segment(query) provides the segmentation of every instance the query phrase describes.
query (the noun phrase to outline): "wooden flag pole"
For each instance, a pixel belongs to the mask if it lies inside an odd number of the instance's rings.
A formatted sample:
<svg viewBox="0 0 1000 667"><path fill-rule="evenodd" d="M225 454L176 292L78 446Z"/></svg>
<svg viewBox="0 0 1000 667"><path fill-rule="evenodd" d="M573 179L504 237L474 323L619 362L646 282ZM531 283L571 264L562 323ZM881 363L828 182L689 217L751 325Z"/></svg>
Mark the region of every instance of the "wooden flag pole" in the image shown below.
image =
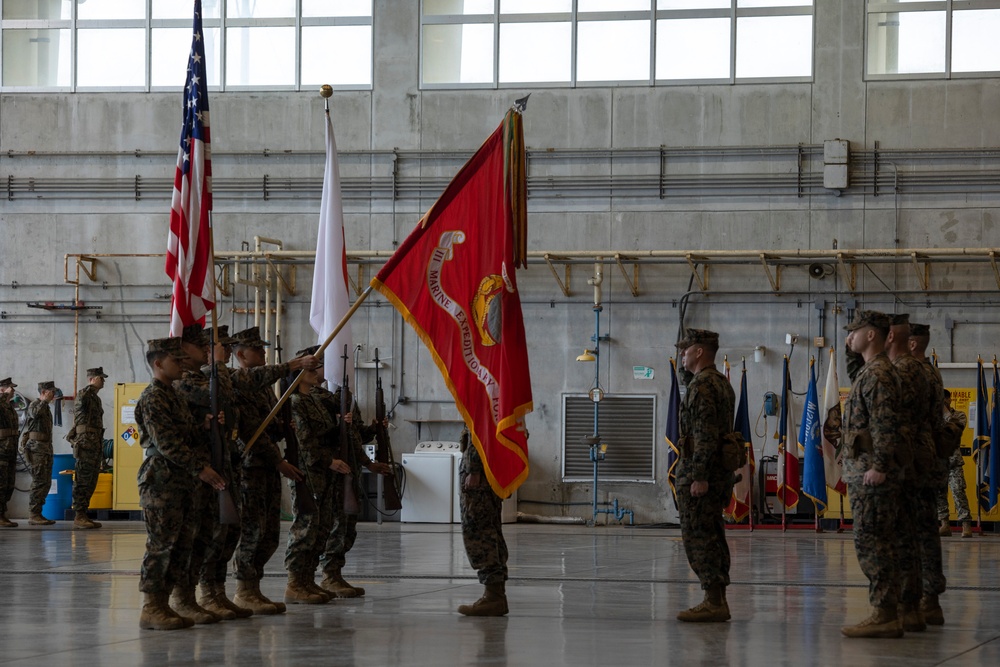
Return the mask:
<svg viewBox="0 0 1000 667"><path fill-rule="evenodd" d="M250 440L246 445L243 452L244 458L256 442L265 429L277 415L283 405L296 389L302 376L298 373L277 403L259 426ZM316 351L313 356L320 356L344 327L374 289L369 285L362 293L322 344Z"/></svg>

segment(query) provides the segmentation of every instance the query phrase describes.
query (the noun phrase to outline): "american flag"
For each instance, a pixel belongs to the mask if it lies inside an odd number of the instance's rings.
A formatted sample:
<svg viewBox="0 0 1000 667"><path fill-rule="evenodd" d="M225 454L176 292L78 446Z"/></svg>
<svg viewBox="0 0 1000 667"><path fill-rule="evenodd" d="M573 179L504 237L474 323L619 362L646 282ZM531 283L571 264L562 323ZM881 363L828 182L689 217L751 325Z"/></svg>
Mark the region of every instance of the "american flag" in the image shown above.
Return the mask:
<svg viewBox="0 0 1000 667"><path fill-rule="evenodd" d="M209 114L205 52L202 25L201 0L195 0L192 43L183 98L183 120L173 193L165 270L173 282L170 335L179 336L186 325L204 322L206 313L213 310L215 297L213 279L210 222L209 216L212 207Z"/></svg>

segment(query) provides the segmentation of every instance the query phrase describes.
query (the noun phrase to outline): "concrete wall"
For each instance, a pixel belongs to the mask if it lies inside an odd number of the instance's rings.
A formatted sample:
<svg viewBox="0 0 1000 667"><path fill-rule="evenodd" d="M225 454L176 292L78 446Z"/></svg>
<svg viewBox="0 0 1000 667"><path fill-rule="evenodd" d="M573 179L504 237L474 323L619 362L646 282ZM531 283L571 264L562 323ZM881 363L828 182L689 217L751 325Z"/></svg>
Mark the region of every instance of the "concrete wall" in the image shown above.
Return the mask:
<svg viewBox="0 0 1000 667"><path fill-rule="evenodd" d="M812 145L834 138L849 139L852 149L971 149L1000 146L1000 80L865 82L863 78L863 3L819 2L817 6L814 83L721 86L535 89L525 116L525 138L530 149ZM997 244L998 195L973 188L937 195L852 192L783 196L657 198L592 195L529 201L531 250L673 249L700 250L838 248L974 247ZM169 184L160 198L52 200L21 195L1 206L0 377L11 374L30 398L36 381L54 378L67 393L72 392L74 328L72 313L27 309L27 301L72 302L75 290L64 282L65 253L161 253L164 249L169 207ZM0 94L0 174L23 178L96 176L171 180L179 126L179 94ZM409 149L473 151L496 125L521 90L421 91L418 84L418 4L376 0L374 91L336 93L331 101L340 151ZM574 265L566 298L543 263L535 263L519 275L531 356L535 411L528 419L533 473L520 492L522 512L591 516L590 507L554 505L591 500L591 484L561 482L562 394L586 392L593 379L593 366L572 362L593 335L589 265ZM842 347L848 295L840 274L817 282L801 268L785 269L781 294L773 295L761 266L713 267L712 290L758 291L758 295L694 295L687 300L686 325L717 329L731 362L764 344L769 351L762 364L748 363L751 414L757 416L765 390L778 391L785 333L802 335L791 362L796 391L805 391L810 337L820 335ZM600 356L602 382L609 393L658 393L657 434L662 430L681 301L692 277L686 265L642 267L639 297L633 297L616 267L606 265L601 333L612 337ZM211 98L216 177L322 177L323 105L313 90L298 93L218 93ZM933 267L933 294L922 294L911 266L878 264L859 271L858 300L866 307L905 312L934 326L934 343L944 361L968 361L997 352L996 282L989 264L953 264ZM81 312L78 368L103 365L113 382L147 381L143 340L165 334L168 286L160 259L119 257L100 260L96 283L84 279L80 299L103 310ZM408 397L394 412L396 458L417 442L417 420L446 420L421 426L421 438L457 438L456 413L430 356L385 301L373 296L352 323L364 359L377 347L391 367L386 382L391 398ZM282 239L287 249L313 249L318 203L314 198L273 200L242 198L215 201L216 249L237 250L256 235ZM406 236L431 199L347 201L347 244L353 250L390 250ZM618 498L644 524L677 518L663 481L666 448L656 435L657 483L602 483L599 499ZM298 295L286 297L286 350L296 350L312 341L307 320L311 266L298 266ZM723 157L683 169L785 171L784 163L733 161ZM247 287L237 287L221 318L241 329L248 319L230 310L250 306ZM776 452L774 419L755 423L757 454ZM552 166L572 175L605 172L608 164L598 159ZM344 176L383 173L386 165L345 158ZM360 370L362 408L370 415L371 370ZM972 386L971 371L945 371L949 386ZM633 380L632 365L652 366L654 381ZM428 163L419 168L422 175L455 170ZM826 322L821 330L815 301L822 301ZM70 153L51 157L22 155L29 151ZM111 155L137 150L161 155ZM957 323L949 333L943 327L946 316ZM987 156L979 169L995 167Z"/></svg>

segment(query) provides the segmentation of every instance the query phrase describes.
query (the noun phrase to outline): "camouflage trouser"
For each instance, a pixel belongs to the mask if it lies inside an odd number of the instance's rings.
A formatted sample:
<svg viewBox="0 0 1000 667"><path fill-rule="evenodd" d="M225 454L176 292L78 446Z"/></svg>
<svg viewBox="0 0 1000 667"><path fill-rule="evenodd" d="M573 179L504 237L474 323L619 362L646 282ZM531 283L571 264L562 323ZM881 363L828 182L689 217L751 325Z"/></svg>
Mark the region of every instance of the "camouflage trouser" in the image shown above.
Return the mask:
<svg viewBox="0 0 1000 667"><path fill-rule="evenodd" d="M51 442L43 443L29 440L25 446L24 454L32 479L28 501L29 513L34 514L41 514L43 506L51 489L52 479L53 453ZM64 517L47 517L60 520Z"/></svg>
<svg viewBox="0 0 1000 667"><path fill-rule="evenodd" d="M948 470L948 484L940 489L937 494L937 516L939 520L944 521L949 519L949 510L947 498L948 492L948 487L950 487L954 500L957 519L961 521L970 521L972 517L968 500L966 483L963 467L958 467Z"/></svg>
<svg viewBox="0 0 1000 667"><path fill-rule="evenodd" d="M218 492L207 484L198 480L190 501L191 505L190 521L194 532L189 561L181 578L177 583L183 587L192 588L197 584L204 564L206 555L212 547L214 536L224 528L219 521L219 507Z"/></svg>
<svg viewBox="0 0 1000 667"><path fill-rule="evenodd" d="M310 578L314 577L320 558L333 524L332 498L334 473L327 466L317 465L306 469L306 483L315 500L317 511L312 513L303 513L296 511L295 517L289 532L285 560L285 567L289 574ZM297 492L293 481L291 487L293 507L297 507Z"/></svg>
<svg viewBox="0 0 1000 667"><path fill-rule="evenodd" d="M5 516L7 511L7 505L11 498L15 488L17 445L15 437L0 439L0 516Z"/></svg>
<svg viewBox="0 0 1000 667"><path fill-rule="evenodd" d="M348 514L344 508L344 497L347 484L353 484L353 476L335 475L333 484L332 499L332 528L319 561L325 576L336 576L346 563L346 555L351 549L356 541L357 533L356 527L358 519L358 514Z"/></svg>
<svg viewBox="0 0 1000 667"><path fill-rule="evenodd" d="M703 589L716 585L728 586L730 582L730 553L725 534L723 511L731 498L733 483L716 480L710 481L708 493L697 498L692 496L690 491L691 479L680 470L677 475L676 488L683 544L689 564L701 583Z"/></svg>
<svg viewBox="0 0 1000 667"><path fill-rule="evenodd" d="M100 438L96 433L92 435L80 436L77 444L73 446L74 454L76 459L72 503L72 509L79 511L85 511L89 509L90 501L98 482L103 455L103 445Z"/></svg>
<svg viewBox="0 0 1000 667"><path fill-rule="evenodd" d="M485 480L478 488L465 489L466 474L460 474L461 491L460 500L463 541L470 566L477 571L480 583L484 585L502 583L507 580L508 549L502 531L502 522L501 518L502 502Z"/></svg>
<svg viewBox="0 0 1000 667"><path fill-rule="evenodd" d="M204 485L187 471L174 466L161 456L152 456L145 459L139 470L138 478L140 505L143 509L147 533L146 547L140 571L139 590L145 593L169 593L176 583L183 581L191 558L194 529L190 522L192 511L192 497L195 492L195 484Z"/></svg>
<svg viewBox="0 0 1000 667"><path fill-rule="evenodd" d="M900 595L900 563L897 559L895 536L899 530L898 523L900 512L899 492L895 483L887 481L876 487L859 483L847 483L853 522L854 541L860 568L869 580L869 600L872 607L885 608L897 605Z"/></svg>
<svg viewBox="0 0 1000 667"><path fill-rule="evenodd" d="M926 525L925 517L921 515L919 488L914 488L911 493L912 505L909 509L903 507L902 497L897 498L896 507L897 516L894 533L894 548L897 560L900 587L898 602L912 604L917 604L923 595L922 576L922 564L920 532Z"/></svg>
<svg viewBox="0 0 1000 667"><path fill-rule="evenodd" d="M275 468L259 467L243 468L241 488L242 500L240 539L235 556L237 579L243 580L258 581L263 577L264 567L278 548L280 539L281 503L281 488L280 475Z"/></svg>
<svg viewBox="0 0 1000 667"><path fill-rule="evenodd" d="M200 575L200 583L204 584L217 583L226 583L228 563L233 558L240 536L240 525L226 525L216 521L213 527L214 531L209 544L205 553ZM238 459L225 469L228 489L238 513L242 516L242 502L240 477L241 470Z"/></svg>
<svg viewBox="0 0 1000 667"><path fill-rule="evenodd" d="M924 595L941 595L946 589L946 580L943 570L941 543L936 514L936 487L918 487L913 498L913 511L916 528ZM903 602L909 601L904 597Z"/></svg>

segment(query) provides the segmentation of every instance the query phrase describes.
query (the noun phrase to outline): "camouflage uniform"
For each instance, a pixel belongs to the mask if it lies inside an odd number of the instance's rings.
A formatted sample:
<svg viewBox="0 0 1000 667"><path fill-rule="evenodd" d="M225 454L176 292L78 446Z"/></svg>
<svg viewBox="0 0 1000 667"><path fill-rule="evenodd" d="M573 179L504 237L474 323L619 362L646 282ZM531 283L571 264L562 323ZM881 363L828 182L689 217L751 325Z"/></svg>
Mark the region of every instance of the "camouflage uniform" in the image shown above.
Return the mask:
<svg viewBox="0 0 1000 667"><path fill-rule="evenodd" d="M335 480L333 499L333 526L320 560L323 572L327 578L337 578L346 561L346 555L352 548L356 540L358 513L348 513L345 507L346 494L351 491L359 504L366 497L362 483L362 475L361 468L371 463L363 448L364 444L374 439L375 429L364 424L356 402L352 409L352 423L344 425L348 441L339 443L339 458L345 461L351 469L350 475L336 475L340 480ZM339 415L341 396L339 388L334 394L324 389L320 395L322 400Z"/></svg>
<svg viewBox="0 0 1000 667"><path fill-rule="evenodd" d="M858 373L845 404L843 434L843 452L844 479L848 486L853 522L854 541L860 567L870 582L869 599L874 608L896 608L900 590L900 569L895 546L895 535L900 509L900 492L902 471L895 458L899 428L900 379L895 369L883 351L866 363ZM885 482L876 486L863 484L863 476L870 469L886 474Z"/></svg>
<svg viewBox="0 0 1000 667"><path fill-rule="evenodd" d="M284 457L276 443L284 438L283 427L279 420L272 420L247 454L244 447L278 401L270 386L290 372L287 363L246 369L234 369L231 375L239 417L239 439L237 443L241 453L241 516L240 539L235 556L237 580L258 581L263 577L265 565L274 554L280 544L281 498L281 480L277 467Z"/></svg>
<svg viewBox="0 0 1000 667"><path fill-rule="evenodd" d="M15 483L17 452L17 442L19 427L19 420L17 412L7 394L0 394L0 517L5 517L7 512L7 505L11 498L15 487ZM9 377L0 382L0 386L16 387Z"/></svg>
<svg viewBox="0 0 1000 667"><path fill-rule="evenodd" d="M90 500L96 488L103 458L104 409L97 389L92 384L78 390L74 407L74 428L77 436L72 440L74 456L76 460L73 493L73 510L86 512L89 508ZM100 371L103 376L102 369L90 369L94 371Z"/></svg>
<svg viewBox="0 0 1000 667"><path fill-rule="evenodd" d="M50 489L53 461L52 432L53 425L52 414L48 403L39 398L30 403L25 424L23 429L24 453L32 478L28 502L30 515L40 515Z"/></svg>
<svg viewBox="0 0 1000 667"><path fill-rule="evenodd" d="M730 500L734 481L732 473L723 469L721 462L721 447L724 437L731 432L734 423L735 395L730 383L714 364L698 371L689 383L680 407L679 424L681 439L681 454L678 463L675 483L683 542L689 563L705 590L713 586L729 586L730 553L725 534L723 510ZM691 484L696 481L708 481L709 491L699 498L691 495Z"/></svg>
<svg viewBox="0 0 1000 667"><path fill-rule="evenodd" d="M285 561L285 566L290 576L313 580L325 543L333 525L333 507L332 502L334 481L335 473L329 468L334 458L332 442L328 436L335 427L333 416L312 394L304 394L296 392L290 398L294 429L299 445L299 467L305 474L305 483L315 499L316 511L312 513L297 512L289 532ZM296 488L292 483L293 504L297 509Z"/></svg>
<svg viewBox="0 0 1000 667"><path fill-rule="evenodd" d="M502 500L486 481L483 463L475 446L463 439L464 449L459 471L461 517L463 541L470 564L478 573L479 582L484 585L503 583L508 579L508 550L502 531ZM465 486L466 479L473 474L481 475L481 485L470 489Z"/></svg>
<svg viewBox="0 0 1000 667"><path fill-rule="evenodd" d="M207 484L199 484L194 490L191 500L190 520L195 528L190 561L183 579L177 583L182 587L193 588L198 582L208 553L219 554L229 528L219 522L219 500L217 491ZM205 365L202 370L185 371L183 378L174 383L174 389L186 404L196 424L203 424L207 415L211 413L210 375L212 367ZM212 451L212 430L197 429L192 445L211 461ZM219 399L223 394L221 378L229 374L221 362L216 362L220 381ZM225 468L230 456L225 450L223 456L223 469L215 471L228 480L231 476L226 474ZM221 411L224 401L219 400L218 404Z"/></svg>
<svg viewBox="0 0 1000 667"><path fill-rule="evenodd" d="M967 494L967 487L964 472L964 457L959 447L948 460L947 484L938 489L936 501L937 516L940 521L949 521L948 491L949 486L954 499L957 520L961 522L971 521L972 517Z"/></svg>
<svg viewBox="0 0 1000 667"><path fill-rule="evenodd" d="M231 377L231 369L219 363L217 367L218 371L218 401L219 409L224 415L224 425L220 428L223 444L222 469L217 471L227 482L227 487L237 511L241 516L240 471L239 453L235 444L238 420L238 411L236 407ZM200 584L226 583L228 564L234 554L239 540L240 532L239 526L222 524L218 519L221 513L215 511L211 537L207 543L199 578ZM203 374L209 375L212 367L205 365L202 370ZM219 327L221 337L223 327Z"/></svg>
<svg viewBox="0 0 1000 667"><path fill-rule="evenodd" d="M941 560L941 548L936 519L934 482L937 464L932 417L934 408L940 413L940 404L924 368L926 364L905 352L891 360L900 380L901 394L899 419L901 426L897 452L908 449L908 454L902 458L909 464L904 467L903 477L906 489L912 496L911 510L906 510L901 496L896 545L901 577L901 602L906 605L918 605L926 586L928 592L936 594L944 591L944 578Z"/></svg>
<svg viewBox="0 0 1000 667"><path fill-rule="evenodd" d="M147 593L169 593L175 585L187 580L195 530L191 523L194 511L192 498L199 487L209 487L198 479L199 473L210 464L209 456L202 443L203 438L185 401L172 387L154 378L141 395L135 409L135 418L140 434L140 444L146 451L146 457L138 472L140 504L143 509L147 532L146 550L140 573L140 591Z"/></svg>

